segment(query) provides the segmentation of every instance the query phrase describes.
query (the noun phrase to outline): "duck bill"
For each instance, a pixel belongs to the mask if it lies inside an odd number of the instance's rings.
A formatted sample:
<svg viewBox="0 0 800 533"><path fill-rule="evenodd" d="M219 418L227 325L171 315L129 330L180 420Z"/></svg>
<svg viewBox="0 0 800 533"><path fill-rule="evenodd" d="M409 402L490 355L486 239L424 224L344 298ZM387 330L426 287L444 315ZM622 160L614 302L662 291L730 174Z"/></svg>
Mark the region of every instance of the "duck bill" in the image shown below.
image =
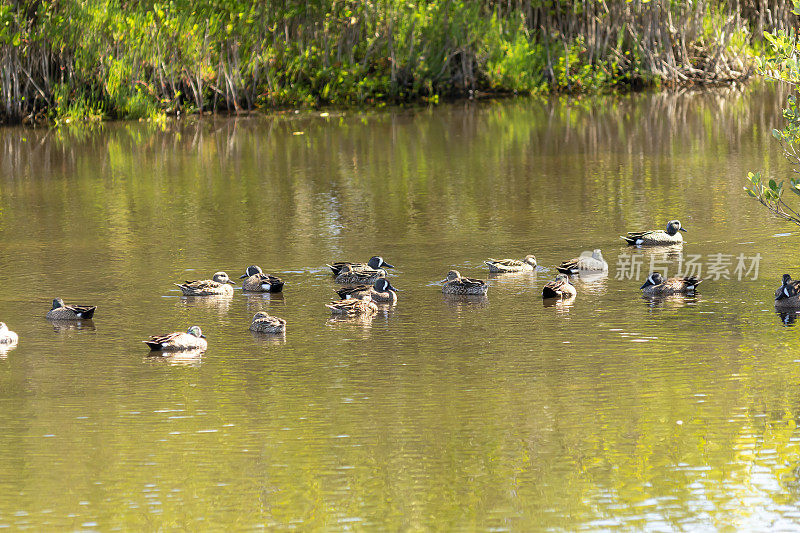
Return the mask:
<svg viewBox="0 0 800 533"><path fill-rule="evenodd" d="M681 227L680 226L679 231L686 232L687 230L685 228Z"/></svg>
<svg viewBox="0 0 800 533"><path fill-rule="evenodd" d="M203 334L201 334L200 337L201 338L205 339L207 337Z"/></svg>
<svg viewBox="0 0 800 533"><path fill-rule="evenodd" d="M383 262L381 266L383 268L395 268L394 266L389 264L385 262Z"/></svg>
<svg viewBox="0 0 800 533"><path fill-rule="evenodd" d="M648 279L640 288L640 290L645 288L649 286L651 284L649 280Z"/></svg>

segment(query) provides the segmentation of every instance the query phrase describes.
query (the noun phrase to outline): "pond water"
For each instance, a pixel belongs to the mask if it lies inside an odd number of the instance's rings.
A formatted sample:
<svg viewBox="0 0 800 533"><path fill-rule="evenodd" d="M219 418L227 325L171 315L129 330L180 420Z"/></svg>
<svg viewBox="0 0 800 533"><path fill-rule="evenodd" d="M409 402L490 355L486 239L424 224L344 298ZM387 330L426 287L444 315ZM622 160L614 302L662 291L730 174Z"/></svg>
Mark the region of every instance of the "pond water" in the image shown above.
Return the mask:
<svg viewBox="0 0 800 533"><path fill-rule="evenodd" d="M0 316L22 339L0 361L0 527L40 529L204 529L575 530L618 529L691 530L793 528L800 518L800 331L773 310L773 294L784 271L798 276L798 228L773 218L741 190L748 169L785 177L788 167L772 137L786 93L767 85L745 90L448 104L438 108L184 121L165 125L108 124L92 129L1 129L0 134ZM367 259L377 253L391 263L400 303L366 322L331 321L325 305L336 294L325 262ZM225 271L237 278L253 263L287 281L282 295L245 294L239 289L231 299L185 299L172 283ZM599 247L611 266L607 279L574 282L579 295L571 305L543 306L541 287L555 275L554 264ZM535 253L541 267L536 273L492 278L486 300L445 298L438 283L452 267L467 276L486 278L486 257L521 257ZM674 274L693 257L705 279L696 297L649 301L638 290L652 264ZM200 358L149 358L143 338L196 325L208 336L209 348ZM661 228L674 217L688 229L683 251L665 256L626 247L619 236L627 230ZM98 305L94 320L76 327L50 323L43 317L57 295L69 303ZM284 340L249 333L250 317L261 309L288 320ZM736 271L741 256L750 272Z"/></svg>

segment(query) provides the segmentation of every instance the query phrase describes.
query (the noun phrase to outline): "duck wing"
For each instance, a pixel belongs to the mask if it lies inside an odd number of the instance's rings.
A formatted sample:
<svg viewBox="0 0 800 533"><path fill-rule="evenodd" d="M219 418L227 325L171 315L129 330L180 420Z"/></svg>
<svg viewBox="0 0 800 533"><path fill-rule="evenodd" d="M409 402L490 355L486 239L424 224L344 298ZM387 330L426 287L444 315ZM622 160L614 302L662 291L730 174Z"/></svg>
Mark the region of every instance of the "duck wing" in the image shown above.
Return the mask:
<svg viewBox="0 0 800 533"><path fill-rule="evenodd" d="M174 284L180 287L192 290L202 290L219 287L221 284L215 281L211 280L195 280L193 281L185 281L181 284Z"/></svg>
<svg viewBox="0 0 800 533"><path fill-rule="evenodd" d="M569 281L561 279L557 279L547 283L543 288L542 293L544 298L559 297L562 295L562 291L564 287Z"/></svg>
<svg viewBox="0 0 800 533"><path fill-rule="evenodd" d="M96 309L96 306L70 305L66 305L65 308L70 310L74 312L78 318L85 319L91 319Z"/></svg>
<svg viewBox="0 0 800 533"><path fill-rule="evenodd" d="M576 273L579 269L579 264L580 258L574 258L566 261L563 261L560 265L556 267L557 271L567 274L572 274Z"/></svg>
<svg viewBox="0 0 800 533"><path fill-rule="evenodd" d="M496 259L490 258L483 262L488 265L498 265L506 267L518 267L523 265L523 261L512 259Z"/></svg>
<svg viewBox="0 0 800 533"><path fill-rule="evenodd" d="M149 340L143 341L142 342L148 345L152 350L158 350L181 334L181 332L174 332L169 334L150 336Z"/></svg>
<svg viewBox="0 0 800 533"><path fill-rule="evenodd" d="M636 244L636 241L646 236L654 233L659 230L648 230L644 231L627 232L627 236L621 236L621 238L625 240L629 244Z"/></svg>
<svg viewBox="0 0 800 533"><path fill-rule="evenodd" d="M369 291L369 285L359 285L350 287L346 287L336 290L336 294L337 293L341 299L348 299L348 297L353 298L357 297L356 293L360 293Z"/></svg>

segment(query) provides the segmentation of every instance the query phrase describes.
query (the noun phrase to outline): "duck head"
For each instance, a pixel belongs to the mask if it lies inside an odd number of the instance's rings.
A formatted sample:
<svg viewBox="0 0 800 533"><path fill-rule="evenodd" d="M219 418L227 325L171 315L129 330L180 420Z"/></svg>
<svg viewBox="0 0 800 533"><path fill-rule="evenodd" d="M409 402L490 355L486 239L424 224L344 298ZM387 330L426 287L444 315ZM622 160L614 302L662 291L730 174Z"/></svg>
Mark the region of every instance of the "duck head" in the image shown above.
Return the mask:
<svg viewBox="0 0 800 533"><path fill-rule="evenodd" d="M649 275L646 281L640 288L641 289L651 286L659 285L663 282L663 278L661 274L657 272L654 272Z"/></svg>
<svg viewBox="0 0 800 533"><path fill-rule="evenodd" d="M368 261L367 265L371 268L376 270L382 268L394 268L393 266L385 262L381 256L374 256Z"/></svg>
<svg viewBox="0 0 800 533"><path fill-rule="evenodd" d="M686 232L686 229L682 227L680 220L672 220L667 223L667 227L666 232L670 235L675 235L679 231Z"/></svg>
<svg viewBox="0 0 800 533"><path fill-rule="evenodd" d="M228 283L233 285L234 283L229 277L226 272L219 271L221 272L217 272L213 275L212 280L219 283Z"/></svg>
<svg viewBox="0 0 800 533"><path fill-rule="evenodd" d="M380 278L374 282L374 289L378 292L383 292L392 291L397 292L396 288L392 286L388 279L384 278Z"/></svg>
<svg viewBox="0 0 800 533"><path fill-rule="evenodd" d="M207 338L202 333L201 328L198 326L191 326L187 331L187 333L196 337L201 338Z"/></svg>
<svg viewBox="0 0 800 533"><path fill-rule="evenodd" d="M535 256L531 254L528 255L527 254L523 260L523 262L524 262L534 267L537 266L537 262Z"/></svg>
<svg viewBox="0 0 800 533"><path fill-rule="evenodd" d="M261 268L257 266L253 265L249 266L249 268L248 266L244 275L240 276L240 279L245 279L257 274L261 274L262 272Z"/></svg>

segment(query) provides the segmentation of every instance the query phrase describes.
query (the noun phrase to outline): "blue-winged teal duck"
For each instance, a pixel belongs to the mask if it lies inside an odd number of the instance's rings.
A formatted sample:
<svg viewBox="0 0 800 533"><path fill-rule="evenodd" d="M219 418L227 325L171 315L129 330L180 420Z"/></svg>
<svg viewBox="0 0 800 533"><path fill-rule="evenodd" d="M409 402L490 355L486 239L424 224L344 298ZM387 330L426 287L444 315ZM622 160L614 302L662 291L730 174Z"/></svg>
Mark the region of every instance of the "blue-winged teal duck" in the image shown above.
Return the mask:
<svg viewBox="0 0 800 533"><path fill-rule="evenodd" d="M566 274L561 273L556 276L556 278L549 282L543 287L542 294L543 299L557 298L562 299L568 299L576 296L576 288L570 283L569 278Z"/></svg>
<svg viewBox="0 0 800 533"><path fill-rule="evenodd" d="M47 313L46 318L54 320L74 320L91 319L96 309L96 306L66 305L60 297L53 300L53 308Z"/></svg>
<svg viewBox="0 0 800 533"><path fill-rule="evenodd" d="M353 262L336 262L327 265L332 271L335 276L339 275L345 265L349 265L356 271L369 269L374 270L378 270L384 268L394 268L393 266L385 262L381 256L373 256L367 263Z"/></svg>
<svg viewBox="0 0 800 533"><path fill-rule="evenodd" d="M646 296L666 296L678 294L694 294L696 287L703 281L695 277L680 277L664 279L660 273L654 272L649 275L646 281L640 288Z"/></svg>
<svg viewBox="0 0 800 533"><path fill-rule="evenodd" d="M331 309L332 315L351 316L349 317L360 316L370 316L377 313L378 308L369 295L365 295L362 299L354 299L354 298L336 301L324 305Z"/></svg>
<svg viewBox="0 0 800 533"><path fill-rule="evenodd" d="M386 277L386 271L382 269L375 269L369 268L358 270L353 269L352 265L346 264L342 268L339 273L335 278L335 282L342 284L366 284L371 285L375 283L378 279Z"/></svg>
<svg viewBox="0 0 800 533"><path fill-rule="evenodd" d="M577 258L562 262L560 266L555 268L560 272L566 274L576 274L580 272L608 272L608 265L603 257L600 249L594 249L591 255L582 255Z"/></svg>
<svg viewBox="0 0 800 533"><path fill-rule="evenodd" d="M483 262L488 265L490 273L514 273L534 270L537 265L536 259L534 255L527 255L523 260L507 259L496 259L490 258Z"/></svg>
<svg viewBox="0 0 800 533"><path fill-rule="evenodd" d="M780 308L800 308L800 280L793 280L789 274L784 274L781 287L778 288L775 293L775 307Z"/></svg>
<svg viewBox="0 0 800 533"><path fill-rule="evenodd" d="M225 272L216 272L213 276L211 280L204 280L186 281L181 284L176 283L175 285L181 288L183 294L187 296L206 296L219 295L230 296L234 294L233 285L234 283Z"/></svg>
<svg viewBox="0 0 800 533"><path fill-rule="evenodd" d="M629 245L646 246L666 246L680 244L684 241L680 232L686 231L678 220L672 220L667 223L667 230L654 230L634 232L628 232L626 236L621 236Z"/></svg>
<svg viewBox="0 0 800 533"><path fill-rule="evenodd" d="M275 276L263 273L260 267L253 265L247 268L245 274L239 277L244 280L242 286L243 290L254 292L267 292L274 293L281 292L284 286L284 281Z"/></svg>
<svg viewBox="0 0 800 533"><path fill-rule="evenodd" d="M16 344L18 341L18 335L14 332L9 330L9 329L5 323L0 322L0 344L5 345Z"/></svg>
<svg viewBox="0 0 800 533"><path fill-rule="evenodd" d="M336 291L340 298L345 299L355 298L362 299L366 296L370 296L373 301L377 303L396 303L397 297L396 293L397 289L391 285L388 279L384 278L377 279L373 286L363 285L342 288Z"/></svg>
<svg viewBox="0 0 800 533"><path fill-rule="evenodd" d="M255 314L249 329L254 332L272 334L283 334L286 330L286 322L284 319L272 316L265 312L262 311Z"/></svg>
<svg viewBox="0 0 800 533"><path fill-rule="evenodd" d="M442 291L444 294L459 295L485 295L488 290L488 283L484 280L462 277L458 271L454 270L450 270L444 281Z"/></svg>
<svg viewBox="0 0 800 533"><path fill-rule="evenodd" d="M143 342L149 346L151 350L164 351L203 350L207 349L207 341L199 326L192 326L185 332L175 332L164 335L151 336L149 340Z"/></svg>

